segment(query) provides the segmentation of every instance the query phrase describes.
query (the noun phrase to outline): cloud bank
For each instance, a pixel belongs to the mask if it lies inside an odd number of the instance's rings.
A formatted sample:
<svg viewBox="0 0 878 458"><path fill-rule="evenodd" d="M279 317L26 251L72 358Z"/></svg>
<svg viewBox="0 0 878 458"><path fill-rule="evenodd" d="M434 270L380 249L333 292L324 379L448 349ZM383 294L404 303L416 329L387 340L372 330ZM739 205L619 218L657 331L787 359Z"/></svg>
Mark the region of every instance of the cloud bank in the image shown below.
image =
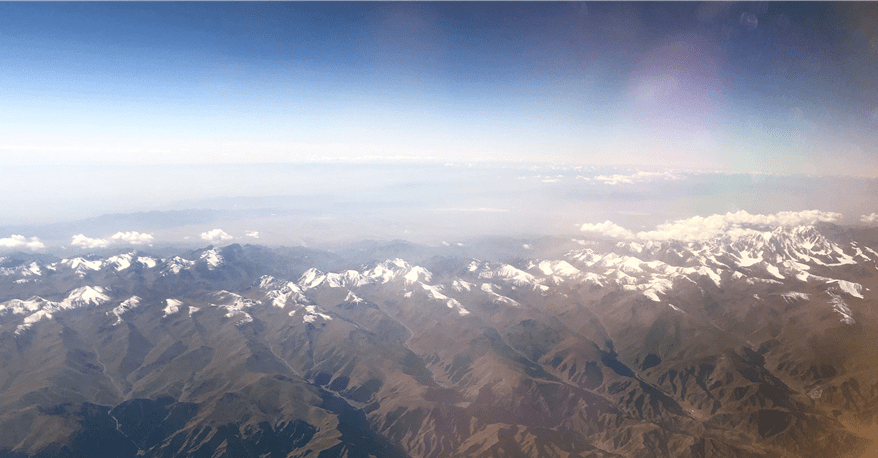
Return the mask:
<svg viewBox="0 0 878 458"><path fill-rule="evenodd" d="M88 237L83 234L74 235L71 239L71 245L81 248L86 249L104 248L115 243L125 243L133 245L137 245L151 243L155 237L150 234L132 231L128 232L118 232L110 237L109 239L95 238Z"/></svg>
<svg viewBox="0 0 878 458"><path fill-rule="evenodd" d="M594 181L609 185L630 184L660 180L680 180L684 178L683 176L669 171L663 172L649 172L639 171L635 173L627 175L616 174L612 175L599 175L592 178L577 177L587 181L595 180Z"/></svg>
<svg viewBox="0 0 878 458"><path fill-rule="evenodd" d="M872 213L868 215L861 215L860 221L864 223L871 224L873 224L878 223L878 213L877 213L872 212L874 213Z"/></svg>
<svg viewBox="0 0 878 458"><path fill-rule="evenodd" d="M214 229L200 234L201 239L207 241L212 242L216 242L228 240L231 240L233 237L221 229Z"/></svg>
<svg viewBox="0 0 878 458"><path fill-rule="evenodd" d="M834 222L839 220L842 215L838 213L809 210L797 212L781 212L767 215L759 214L750 214L745 211L731 213L712 215L705 217L697 216L659 225L653 230L634 233L609 221L598 224L583 224L581 230L587 232L595 232L613 238L652 240L660 241L669 240L692 241L701 241L719 237L724 235L736 238L757 232L751 226L787 226L810 225L820 222Z"/></svg>
<svg viewBox="0 0 878 458"><path fill-rule="evenodd" d="M258 239L259 237L259 232L257 231L246 231L245 235L248 237Z"/></svg>
<svg viewBox="0 0 878 458"><path fill-rule="evenodd" d="M12 235L7 238L0 238L0 248L26 248L32 250L37 250L45 248L45 245L36 237L31 237L30 240L21 235Z"/></svg>

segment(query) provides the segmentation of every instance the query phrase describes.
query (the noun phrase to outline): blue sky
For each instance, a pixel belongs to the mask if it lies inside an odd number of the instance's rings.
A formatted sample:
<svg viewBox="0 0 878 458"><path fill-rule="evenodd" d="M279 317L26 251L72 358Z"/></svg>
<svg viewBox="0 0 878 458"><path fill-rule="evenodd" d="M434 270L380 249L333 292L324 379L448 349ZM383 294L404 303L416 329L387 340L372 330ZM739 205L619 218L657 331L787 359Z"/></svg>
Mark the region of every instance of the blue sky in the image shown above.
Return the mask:
<svg viewBox="0 0 878 458"><path fill-rule="evenodd" d="M435 160L505 160L685 167L744 171L878 176L878 86L878 45L875 4L730 3L95 3L0 3L0 138L0 149L9 164L286 162L375 158L415 158Z"/></svg>

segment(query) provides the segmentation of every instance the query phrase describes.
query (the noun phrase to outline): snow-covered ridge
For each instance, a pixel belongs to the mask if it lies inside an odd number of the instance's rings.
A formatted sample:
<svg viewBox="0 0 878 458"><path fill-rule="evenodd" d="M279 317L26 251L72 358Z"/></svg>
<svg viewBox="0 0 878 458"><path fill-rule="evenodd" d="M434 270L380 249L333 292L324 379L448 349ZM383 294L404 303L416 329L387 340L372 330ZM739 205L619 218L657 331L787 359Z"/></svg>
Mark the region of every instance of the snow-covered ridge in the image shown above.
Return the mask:
<svg viewBox="0 0 878 458"><path fill-rule="evenodd" d="M122 315L129 311L133 310L141 305L141 298L137 296L133 296L128 299L120 303L120 305L114 308L109 312L107 312L107 315L114 315L117 319L113 326L120 324L122 321Z"/></svg>
<svg viewBox="0 0 878 458"><path fill-rule="evenodd" d="M431 284L434 275L424 267L412 265L402 259L394 259L377 263L360 271L352 270L334 273L325 273L313 268L308 270L300 277L298 285L303 292L323 286L334 288L356 289L369 285L381 285L399 281L404 291L403 297L412 298L414 294L423 295L428 299L442 302L449 308L457 311L459 315L463 316L471 313L457 299L451 298L443 293L444 286ZM469 289L473 286L466 282L458 282L451 288L459 292L463 289ZM308 319L315 320L322 315L312 313ZM352 290L348 292L359 298Z"/></svg>
<svg viewBox="0 0 878 458"><path fill-rule="evenodd" d="M519 287L527 287L536 290L545 291L550 288L544 284L544 279L539 279L532 274L519 269L511 265L497 262L484 262L473 260L466 269L475 281L486 280L498 280Z"/></svg>
<svg viewBox="0 0 878 458"><path fill-rule="evenodd" d="M470 313L457 299L451 298L442 293L444 287L441 285L430 285L419 282L416 285L420 287L429 299L430 299L445 303L448 308L456 310L460 316L464 316ZM406 293L405 297L412 298L414 290Z"/></svg>
<svg viewBox="0 0 878 458"><path fill-rule="evenodd" d="M47 272L57 272L72 271L76 276L83 278L94 272L110 269L117 271L123 271L138 265L148 268L154 268L158 263L157 259L147 256L139 256L132 252L111 256L105 259L90 257L81 257L66 258L54 263L42 264L36 261L26 262L17 266L0 268L0 276L15 276L23 278L43 276Z"/></svg>
<svg viewBox="0 0 878 458"><path fill-rule="evenodd" d="M639 291L652 301L663 302L662 294L672 289L677 281L687 281L698 284L701 278L709 279L719 289L743 280L746 284L781 285L791 281L807 284L821 285L837 294L863 299L864 288L858 283L844 279L845 267L864 263L878 268L878 253L868 247L862 247L855 242L840 244L829 240L812 226L781 227L768 231L749 230L744 234L722 234L716 238L684 242L678 240L634 242L617 242L609 252L603 252L595 244L568 252L566 259L575 271L556 260L531 261L529 271L555 284L587 281L597 285L613 285L624 290ZM782 295L786 301L801 300L808 297L800 292Z"/></svg>
<svg viewBox="0 0 878 458"><path fill-rule="evenodd" d="M834 311L840 315L843 323L850 325L855 323L851 309L841 296L831 291L827 291L827 295L830 297L829 301Z"/></svg>
<svg viewBox="0 0 878 458"><path fill-rule="evenodd" d="M90 260L80 257L69 259L63 259L58 264L65 266L74 271L77 276L83 277L87 275L89 271L99 271L103 265L103 261L99 260Z"/></svg>
<svg viewBox="0 0 878 458"><path fill-rule="evenodd" d="M258 287L266 292L266 298L270 300L272 305L279 308L285 307L288 303L299 304L305 304L310 302L303 292L299 285L291 281L283 281L267 275L259 278Z"/></svg>
<svg viewBox="0 0 878 458"><path fill-rule="evenodd" d="M117 271L122 271L131 268L134 264L139 264L148 268L152 268L157 265L157 261L153 258L146 256L137 256L133 252L113 256L103 259L87 259L83 257L78 257L67 259L63 259L57 263L46 266L51 270L56 270L60 267L65 267L74 271L77 276L84 277L91 272L97 272L107 268Z"/></svg>
<svg viewBox="0 0 878 458"><path fill-rule="evenodd" d="M657 302L661 301L660 295L673 288L675 282L682 280L696 284L703 277L721 288L723 280L718 269L703 265L691 266L687 265L675 266L660 260L646 261L634 256L621 255L614 253L597 253L590 248L575 250L567 255L573 265L579 266L580 273L574 277L580 282L598 286L615 285L629 291L640 291L649 299ZM552 278L558 279L553 274Z"/></svg>
<svg viewBox="0 0 878 458"><path fill-rule="evenodd" d="M260 302L295 314L318 303L313 299L327 292L333 299L347 295L347 302L369 301L382 308L388 295L396 295L417 306L448 307L465 316L486 300L522 308L540 303L530 298L560 294L582 293L586 298L602 294L604 289L621 292L622 297L658 303L672 311L692 310L691 305L675 295L680 291L708 294L734 294L752 285L763 297L797 306L827 307L827 301L847 322L855 319L863 300L874 301L876 293L866 288L872 280L861 279L878 269L878 251L861 243L830 240L812 226L784 226L769 230L752 230L700 240L597 240L581 244L558 259L534 259L507 263L476 260L468 260L453 273L444 266L436 269L437 274L401 259L391 259L353 269L328 273L311 268L297 279L283 280L268 276L260 277L245 294L249 298L225 291L212 298L197 300L199 308L207 303L224 309L228 316L239 316L244 320L252 319L252 307ZM3 279L8 283L39 279L40 285L16 286L29 294L56 278L69 285L72 270L92 284L108 279L106 284L117 284L130 276L114 274L134 268L157 269L137 281L151 282L157 273L176 274L196 266L200 272L225 262L217 249L207 249L191 260L176 256L162 261L133 252L102 258L76 257L46 265L28 259L15 267L8 259L0 274L16 277ZM55 302L36 297L25 300L17 299L0 304L1 314L22 315L30 325L63 309L91 306L108 301L113 294L96 285L72 290L64 300ZM119 325L124 315L140 303L132 297L111 311ZM166 317L184 311L181 300L169 299L161 306ZM329 322L335 311L318 307L302 315ZM340 296L321 288L344 288ZM832 293L831 300L817 300L825 293ZM188 309L190 316L199 309L190 305ZM102 269L100 276L91 274Z"/></svg>
<svg viewBox="0 0 878 458"><path fill-rule="evenodd" d="M10 267L0 268L0 275L7 276L16 276L25 277L40 276L42 275L42 271L39 265L35 262L29 262L31 263L21 265L14 267Z"/></svg>
<svg viewBox="0 0 878 458"><path fill-rule="evenodd" d="M0 315L10 314L15 315L25 315L22 324L17 326L15 333L19 334L28 329L35 323L43 319L50 319L59 311L100 305L110 300L107 289L99 286L85 286L71 290L64 299L58 302L47 300L37 296L32 297L26 300L14 299L0 304Z"/></svg>
<svg viewBox="0 0 878 458"><path fill-rule="evenodd" d="M325 273L313 268L306 271L300 278L298 284L302 290L312 289L322 285L336 288L345 287L358 287L370 284L385 284L401 278L407 283L428 282L432 279L432 273L420 266L414 266L398 258L377 263L369 268L365 268L361 271L351 270L335 273Z"/></svg>
<svg viewBox="0 0 878 458"><path fill-rule="evenodd" d="M480 290L488 294L493 302L499 303L514 307L518 307L521 305L516 301L506 296L504 296L494 291L493 285L489 283L481 283Z"/></svg>
<svg viewBox="0 0 878 458"><path fill-rule="evenodd" d="M796 292L793 291L789 292L780 294L787 302L793 303L799 301L806 301L810 299L810 295L806 293Z"/></svg>

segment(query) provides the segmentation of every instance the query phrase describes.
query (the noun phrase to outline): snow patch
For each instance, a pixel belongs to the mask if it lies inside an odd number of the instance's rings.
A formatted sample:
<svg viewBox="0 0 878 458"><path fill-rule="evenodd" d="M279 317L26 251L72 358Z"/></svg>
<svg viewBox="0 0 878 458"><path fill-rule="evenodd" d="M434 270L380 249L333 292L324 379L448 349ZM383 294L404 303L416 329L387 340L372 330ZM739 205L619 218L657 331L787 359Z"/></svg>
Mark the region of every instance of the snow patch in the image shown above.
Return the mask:
<svg viewBox="0 0 878 458"><path fill-rule="evenodd" d="M231 292L222 290L214 294L218 303L210 303L211 306L223 309L227 312L224 316L228 318L232 318L240 316L243 319L235 324L237 325L252 322L252 318L245 310L261 304L259 301L252 300Z"/></svg>
<svg viewBox="0 0 878 458"><path fill-rule="evenodd" d="M789 303L793 303L799 301L806 301L810 299L810 295L806 293L796 292L787 292L781 294L785 301Z"/></svg>
<svg viewBox="0 0 878 458"><path fill-rule="evenodd" d="M163 310L163 318L167 317L171 315L179 312L180 308L183 304L182 301L175 299L169 298L165 300L167 306Z"/></svg>
<svg viewBox="0 0 878 458"><path fill-rule="evenodd" d="M538 264L538 267L544 275L556 275L564 277L569 277L574 276L580 273L580 270L565 261L562 260L558 261L543 261Z"/></svg>
<svg viewBox="0 0 878 458"><path fill-rule="evenodd" d="M784 276L780 274L778 267L777 267L773 265L766 265L766 270L772 275L779 279L785 279L785 277Z"/></svg>
<svg viewBox="0 0 878 458"><path fill-rule="evenodd" d="M327 314L322 312L322 310L316 306L310 305L305 307L305 314L303 317L303 323L314 323L320 320L331 321L332 317ZM290 312L290 316L294 315L294 312Z"/></svg>
<svg viewBox="0 0 878 458"><path fill-rule="evenodd" d="M841 291L854 297L862 299L864 298L861 293L862 289L862 285L856 283L843 280L833 280L838 286Z"/></svg>
<svg viewBox="0 0 878 458"><path fill-rule="evenodd" d="M344 298L344 302L349 303L361 303L365 301L349 290L348 293L345 299Z"/></svg>
<svg viewBox="0 0 878 458"><path fill-rule="evenodd" d="M452 283L452 287L455 291L460 292L465 290L466 291L470 291L473 287L474 285L465 281L459 280L454 280Z"/></svg>
<svg viewBox="0 0 878 458"><path fill-rule="evenodd" d="M850 325L855 323L855 319L854 321L851 310L840 295L835 294L831 291L827 291L827 293L830 297L829 303L832 305L833 310L841 316L841 321L842 323Z"/></svg>

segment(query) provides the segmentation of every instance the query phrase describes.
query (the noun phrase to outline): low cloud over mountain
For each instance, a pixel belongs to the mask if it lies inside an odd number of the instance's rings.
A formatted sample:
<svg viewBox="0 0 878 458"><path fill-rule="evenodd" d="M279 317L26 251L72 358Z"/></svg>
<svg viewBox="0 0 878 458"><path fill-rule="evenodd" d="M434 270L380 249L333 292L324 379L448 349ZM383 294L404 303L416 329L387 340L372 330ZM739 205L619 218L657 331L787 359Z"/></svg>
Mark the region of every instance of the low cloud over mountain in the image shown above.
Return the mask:
<svg viewBox="0 0 878 458"><path fill-rule="evenodd" d="M211 242L218 242L222 241L231 240L233 237L221 229L215 229L208 231L200 233L200 239Z"/></svg>
<svg viewBox="0 0 878 458"><path fill-rule="evenodd" d="M133 245L147 244L152 242L154 238L152 234L142 233L134 231L128 232L118 232L111 237L112 240L117 241L124 242Z"/></svg>
<svg viewBox="0 0 878 458"><path fill-rule="evenodd" d="M32 250L38 250L43 248L46 246L36 237L31 237L29 240L26 236L12 234L10 237L4 238L0 238L0 248L8 248L12 249L19 248L26 248Z"/></svg>

